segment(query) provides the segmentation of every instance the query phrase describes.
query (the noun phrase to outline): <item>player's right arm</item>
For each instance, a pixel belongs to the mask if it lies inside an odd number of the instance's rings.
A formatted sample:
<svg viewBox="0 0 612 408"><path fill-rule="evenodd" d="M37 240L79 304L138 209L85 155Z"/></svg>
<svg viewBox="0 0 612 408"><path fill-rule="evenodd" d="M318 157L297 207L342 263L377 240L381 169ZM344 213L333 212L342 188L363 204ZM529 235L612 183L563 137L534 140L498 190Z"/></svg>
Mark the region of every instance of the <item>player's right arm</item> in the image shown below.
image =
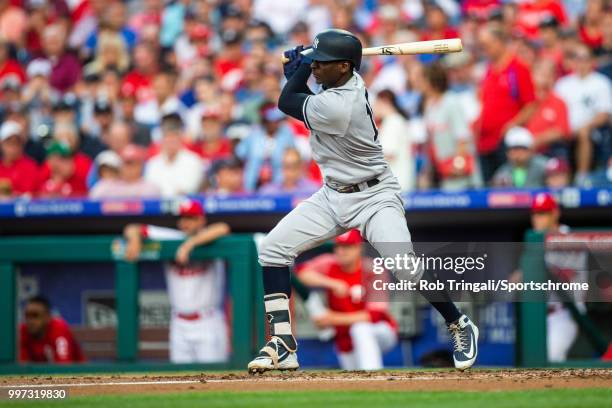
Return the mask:
<svg viewBox="0 0 612 408"><path fill-rule="evenodd" d="M124 229L123 235L126 241L125 255L124 256L125 260L132 262L136 261L139 257L142 249L142 231L145 225L141 224L128 224Z"/></svg>

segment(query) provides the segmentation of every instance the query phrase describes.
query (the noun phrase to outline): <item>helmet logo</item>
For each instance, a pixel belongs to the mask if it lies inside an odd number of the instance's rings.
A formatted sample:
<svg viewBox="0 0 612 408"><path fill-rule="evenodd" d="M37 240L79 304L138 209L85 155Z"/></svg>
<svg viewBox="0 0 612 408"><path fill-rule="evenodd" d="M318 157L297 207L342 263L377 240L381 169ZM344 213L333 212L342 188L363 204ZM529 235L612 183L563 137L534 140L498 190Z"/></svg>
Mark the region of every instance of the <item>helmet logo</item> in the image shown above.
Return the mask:
<svg viewBox="0 0 612 408"><path fill-rule="evenodd" d="M319 41L319 38L315 38L313 42L313 48L315 48L316 49L318 45Z"/></svg>

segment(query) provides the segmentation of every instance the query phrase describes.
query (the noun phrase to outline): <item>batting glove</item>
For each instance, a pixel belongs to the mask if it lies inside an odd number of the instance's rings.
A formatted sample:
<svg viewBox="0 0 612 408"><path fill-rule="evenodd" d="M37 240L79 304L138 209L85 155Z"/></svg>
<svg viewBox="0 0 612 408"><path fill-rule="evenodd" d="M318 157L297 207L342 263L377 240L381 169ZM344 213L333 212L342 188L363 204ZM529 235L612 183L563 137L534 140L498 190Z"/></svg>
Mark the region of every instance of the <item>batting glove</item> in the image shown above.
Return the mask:
<svg viewBox="0 0 612 408"><path fill-rule="evenodd" d="M302 62L304 58L301 52L305 48L301 45L300 45L292 49L288 50L283 53L284 57L288 60L283 66L283 73L287 80L291 78Z"/></svg>

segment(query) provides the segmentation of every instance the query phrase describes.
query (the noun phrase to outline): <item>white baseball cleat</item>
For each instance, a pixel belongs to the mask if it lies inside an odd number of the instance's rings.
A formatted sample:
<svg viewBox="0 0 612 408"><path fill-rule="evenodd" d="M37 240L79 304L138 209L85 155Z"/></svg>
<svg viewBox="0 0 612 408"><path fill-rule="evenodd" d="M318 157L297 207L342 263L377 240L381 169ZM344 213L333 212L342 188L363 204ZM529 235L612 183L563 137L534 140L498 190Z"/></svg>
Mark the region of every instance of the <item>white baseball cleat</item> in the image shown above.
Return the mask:
<svg viewBox="0 0 612 408"><path fill-rule="evenodd" d="M475 363L478 352L478 341L479 331L477 327L466 315L462 315L457 321L448 325L448 329L451 334L454 348L453 357L455 367L460 370L464 370L469 368Z"/></svg>
<svg viewBox="0 0 612 408"><path fill-rule="evenodd" d="M260 351L258 356L251 361L248 365L248 372L251 374L262 373L273 370L288 371L293 371L298 369L299 365L296 353L289 350L288 349L279 337L274 336Z"/></svg>

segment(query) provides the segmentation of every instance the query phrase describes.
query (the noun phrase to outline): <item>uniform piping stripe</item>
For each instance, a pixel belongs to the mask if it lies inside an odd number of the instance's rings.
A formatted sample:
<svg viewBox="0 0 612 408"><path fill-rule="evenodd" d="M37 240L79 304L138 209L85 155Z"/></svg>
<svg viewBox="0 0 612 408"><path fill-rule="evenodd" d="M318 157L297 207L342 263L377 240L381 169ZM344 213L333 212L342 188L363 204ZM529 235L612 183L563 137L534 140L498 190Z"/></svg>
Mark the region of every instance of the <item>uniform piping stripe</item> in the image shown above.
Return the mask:
<svg viewBox="0 0 612 408"><path fill-rule="evenodd" d="M310 96L308 96L305 100L302 109L303 116L305 120L305 124L308 129L311 130L312 130L312 128L308 120L306 112L306 108L309 101Z"/></svg>

